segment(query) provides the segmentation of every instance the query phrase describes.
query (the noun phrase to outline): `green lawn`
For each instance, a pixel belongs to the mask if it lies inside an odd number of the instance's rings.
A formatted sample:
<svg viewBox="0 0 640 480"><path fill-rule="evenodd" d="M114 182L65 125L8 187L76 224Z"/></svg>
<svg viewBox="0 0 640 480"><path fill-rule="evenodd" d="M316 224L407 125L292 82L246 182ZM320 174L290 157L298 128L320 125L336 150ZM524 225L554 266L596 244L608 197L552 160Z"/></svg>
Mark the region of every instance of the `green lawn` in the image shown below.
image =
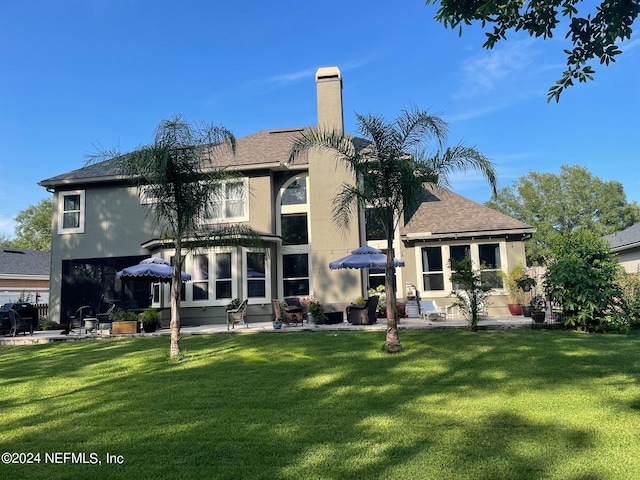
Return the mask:
<svg viewBox="0 0 640 480"><path fill-rule="evenodd" d="M640 432L639 337L554 331L402 331L401 336L405 351L397 356L382 353L383 332L360 332L193 336L182 339L186 359L180 363L168 361L168 337L105 340L34 346L0 347L0 452L40 453L40 464L0 466L0 478L86 478L159 479L163 478L366 479L623 479L640 478ZM63 454L86 453L86 462L101 461L101 465L71 463ZM124 462L107 464L107 455L121 455Z"/></svg>

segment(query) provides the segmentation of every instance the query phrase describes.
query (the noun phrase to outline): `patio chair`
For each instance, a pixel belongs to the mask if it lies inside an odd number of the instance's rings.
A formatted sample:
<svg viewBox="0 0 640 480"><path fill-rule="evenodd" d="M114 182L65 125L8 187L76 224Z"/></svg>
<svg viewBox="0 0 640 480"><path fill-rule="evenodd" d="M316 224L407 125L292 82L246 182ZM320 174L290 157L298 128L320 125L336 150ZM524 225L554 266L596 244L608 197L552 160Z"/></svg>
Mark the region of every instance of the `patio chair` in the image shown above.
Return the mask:
<svg viewBox="0 0 640 480"><path fill-rule="evenodd" d="M246 312L248 300L244 300L236 309L227 310L227 329L229 330L230 324L233 330L236 323L242 322L247 329L248 325L246 318Z"/></svg>
<svg viewBox="0 0 640 480"><path fill-rule="evenodd" d="M289 326L298 324L302 325L303 321L303 311L302 307L288 306L281 308L279 299L272 299L272 304L274 316L276 320L281 319L283 323Z"/></svg>
<svg viewBox="0 0 640 480"><path fill-rule="evenodd" d="M111 315L115 309L115 304L109 304L108 308L105 312L96 314L97 322L97 326L98 334L101 334L102 330L111 330Z"/></svg>
<svg viewBox="0 0 640 480"><path fill-rule="evenodd" d="M446 308L442 307L438 307L435 301L431 300L423 300L419 302L420 304L420 316L421 320L429 320L433 317L434 320L442 319L446 320L448 315Z"/></svg>
<svg viewBox="0 0 640 480"><path fill-rule="evenodd" d="M69 316L69 322L67 330L62 332L67 334L77 329L77 334L80 335L81 333L84 316L84 310L90 310L91 308L89 305L80 306L73 315Z"/></svg>
<svg viewBox="0 0 640 480"><path fill-rule="evenodd" d="M18 332L22 332L23 336L27 331L33 336L33 319L30 317L22 317L15 309L10 309L8 313L9 313L10 323L11 324L10 331L10 335L15 337Z"/></svg>
<svg viewBox="0 0 640 480"><path fill-rule="evenodd" d="M368 298L364 305L358 305L354 304L347 306L346 311L347 320L350 324L359 325L375 324L377 321L376 313L379 297L377 295Z"/></svg>
<svg viewBox="0 0 640 480"><path fill-rule="evenodd" d="M295 314L296 320L299 315L301 324L306 320L308 324L308 315L309 305L303 305L299 297L285 297L284 301L286 305L285 311L291 314Z"/></svg>

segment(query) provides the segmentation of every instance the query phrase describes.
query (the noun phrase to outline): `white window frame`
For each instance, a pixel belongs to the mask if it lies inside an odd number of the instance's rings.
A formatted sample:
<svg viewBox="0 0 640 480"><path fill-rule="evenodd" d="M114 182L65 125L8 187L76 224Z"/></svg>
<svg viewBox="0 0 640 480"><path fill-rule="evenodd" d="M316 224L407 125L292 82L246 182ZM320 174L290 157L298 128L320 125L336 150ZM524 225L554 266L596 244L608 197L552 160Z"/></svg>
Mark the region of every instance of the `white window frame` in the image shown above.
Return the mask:
<svg viewBox="0 0 640 480"><path fill-rule="evenodd" d="M284 294L283 259L284 255L297 254L306 254L308 259L308 276L304 277L293 277L296 278L308 278L309 288L308 295L314 295L312 274L313 270L313 257L311 253L312 240L311 235L310 188L309 176L307 172L289 178L282 186L279 191L276 199L277 211L277 226L276 230L278 235L282 236L282 225L281 221L282 215L291 214L299 214L306 213L307 217L308 235L308 244L300 245L281 245L279 249L279 253L277 257L278 267L278 279L277 281L278 297L282 298ZM282 195L291 184L303 178L306 178L306 203L285 205L282 205Z"/></svg>
<svg viewBox="0 0 640 480"><path fill-rule="evenodd" d="M85 217L86 213L85 204L85 190L74 190L72 191L62 191L58 193L58 234L69 234L84 233L85 229ZM78 212L79 216L79 225L76 227L64 228L64 217L65 213L71 213L74 212ZM65 198L70 196L79 196L79 210L67 211L64 210Z"/></svg>
<svg viewBox="0 0 640 480"><path fill-rule="evenodd" d="M200 249L187 254L183 264L183 271L190 273L194 267L193 257L196 255L204 255L208 260L209 273L208 286L208 300L193 300L193 291L192 282L185 283L185 298L181 303L181 307L227 306L231 300L240 296L239 287L238 270L237 266L238 262L238 248L217 248ZM214 297L216 292L215 286L216 280L215 274L216 260L216 254L231 253L231 285L232 289L231 298L218 299ZM156 308L160 308L164 305L170 303L170 283L164 283L160 285L160 303L151 304ZM163 258L170 258L175 254L175 250L167 250L163 252Z"/></svg>
<svg viewBox="0 0 640 480"><path fill-rule="evenodd" d="M261 304L270 302L271 298L271 265L269 251L262 249L243 248L242 263L243 293L244 298L248 299L249 304ZM263 253L265 256L265 297L248 297L249 287L248 288L249 280L247 273L248 261L246 256L250 253Z"/></svg>
<svg viewBox="0 0 640 480"><path fill-rule="evenodd" d="M153 193L149 185L141 185L138 192L141 205L149 205L158 203L158 198Z"/></svg>
<svg viewBox="0 0 640 480"><path fill-rule="evenodd" d="M472 263L474 269L480 269L479 252L479 245L498 244L500 252L501 268L503 271L509 267L504 260L508 258L506 242L504 239L489 239L482 241L463 240L455 242L443 242L439 244L429 243L424 243L416 244L415 252L415 260L417 268L417 279L419 279L419 290L422 297L445 297L450 296L453 292L453 286L450 280L452 271L449 264L450 256L450 247L455 246L468 245L470 248L470 252ZM422 267L422 247L440 247L442 254L445 290L424 290L424 285L423 278L425 273ZM491 293L497 295L506 294L506 289L494 289ZM487 269L487 271L493 271L501 269Z"/></svg>
<svg viewBox="0 0 640 480"><path fill-rule="evenodd" d="M220 187L224 194L218 196L222 202L221 210L222 216L220 217L203 219L202 223L205 224L226 223L245 222L250 220L249 209L249 180L248 177L237 178L226 180L220 182ZM226 207L226 188L228 184L232 184L234 183L243 183L244 195L242 199L243 213L241 216L231 217L225 217Z"/></svg>

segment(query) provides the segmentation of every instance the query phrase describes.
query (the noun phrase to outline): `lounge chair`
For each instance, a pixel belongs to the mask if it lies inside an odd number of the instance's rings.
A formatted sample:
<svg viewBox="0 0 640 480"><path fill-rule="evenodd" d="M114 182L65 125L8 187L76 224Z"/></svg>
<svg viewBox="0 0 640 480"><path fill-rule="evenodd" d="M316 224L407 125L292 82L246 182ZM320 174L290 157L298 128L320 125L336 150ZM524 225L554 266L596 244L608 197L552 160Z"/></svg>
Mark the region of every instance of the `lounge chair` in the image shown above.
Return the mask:
<svg viewBox="0 0 640 480"><path fill-rule="evenodd" d="M447 319L448 314L446 308L438 307L435 301L431 300L423 300L419 302L420 304L420 316L421 320L429 320L433 318L434 320Z"/></svg>

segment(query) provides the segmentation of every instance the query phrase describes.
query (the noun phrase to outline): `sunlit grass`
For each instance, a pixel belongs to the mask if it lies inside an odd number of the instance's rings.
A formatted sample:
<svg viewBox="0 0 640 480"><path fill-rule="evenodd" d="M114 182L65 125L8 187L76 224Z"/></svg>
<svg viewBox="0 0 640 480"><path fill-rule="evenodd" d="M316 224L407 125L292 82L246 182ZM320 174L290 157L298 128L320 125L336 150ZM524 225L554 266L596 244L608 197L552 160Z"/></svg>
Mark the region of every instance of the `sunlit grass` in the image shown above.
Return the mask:
<svg viewBox="0 0 640 480"><path fill-rule="evenodd" d="M183 338L184 362L169 362L167 338L116 339L35 346L3 347L0 351L0 443L2 451L40 453L63 452L97 452L102 465L72 464L0 465L0 478L327 478L520 479L524 478L617 479L640 478L640 461L635 453L640 446L639 340L637 336L587 335L561 331L402 331L403 353L391 356L382 352L380 332L361 332L199 336ZM106 454L122 455L125 464L106 464Z"/></svg>

